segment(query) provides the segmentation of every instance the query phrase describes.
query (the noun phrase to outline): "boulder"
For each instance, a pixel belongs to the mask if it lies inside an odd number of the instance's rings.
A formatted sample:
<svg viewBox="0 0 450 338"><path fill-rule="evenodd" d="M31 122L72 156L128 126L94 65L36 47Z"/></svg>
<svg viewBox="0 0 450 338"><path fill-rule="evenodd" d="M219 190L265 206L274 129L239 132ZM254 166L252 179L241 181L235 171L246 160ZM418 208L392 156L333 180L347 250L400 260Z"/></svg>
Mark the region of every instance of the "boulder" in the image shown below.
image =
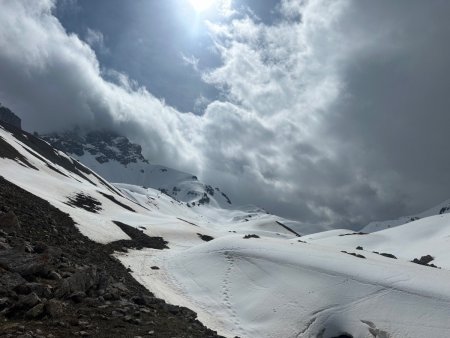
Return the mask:
<svg viewBox="0 0 450 338"><path fill-rule="evenodd" d="M4 250L0 251L0 267L13 272L19 273L23 277L34 275L39 276L46 276L50 270L50 263L51 257L46 254L39 254L41 255L26 253L22 250L9 249L11 250Z"/></svg>
<svg viewBox="0 0 450 338"><path fill-rule="evenodd" d="M69 277L65 279L55 293L56 297L60 298L68 296L77 292L82 292L86 293L90 289L98 285L99 279L99 275L96 267L90 267L79 270Z"/></svg>

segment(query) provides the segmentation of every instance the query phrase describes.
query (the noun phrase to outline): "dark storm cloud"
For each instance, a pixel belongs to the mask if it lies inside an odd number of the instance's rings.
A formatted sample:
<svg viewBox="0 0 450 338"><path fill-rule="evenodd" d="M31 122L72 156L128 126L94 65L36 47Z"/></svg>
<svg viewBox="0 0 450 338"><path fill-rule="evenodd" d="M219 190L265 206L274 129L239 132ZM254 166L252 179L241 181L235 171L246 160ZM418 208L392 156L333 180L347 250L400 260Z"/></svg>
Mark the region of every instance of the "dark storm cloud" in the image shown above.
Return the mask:
<svg viewBox="0 0 450 338"><path fill-rule="evenodd" d="M259 9L253 6L257 13L229 11L225 17L202 24L209 31L200 31L198 41L181 32L187 21L162 22L169 19L168 9L159 9L164 21L149 21L142 14L146 0L124 7L124 2L117 2L117 8L100 2L66 1L58 14L65 26L56 18L54 1L0 0L0 100L22 114L27 127L40 130L62 129L72 125L109 126L116 128L142 143L150 160L199 174L203 180L225 187L235 201L260 205L270 211L312 223L356 227L374 219L387 219L428 207L448 197L450 157L446 156L450 100L448 89L450 50L448 43L450 4L446 1L375 1L326 0L304 1L288 0ZM185 90L191 99L198 93L200 107L206 107L202 115L182 114L156 97L168 95L167 102L176 102ZM201 98L211 85L221 89L219 101L214 95ZM153 67L141 61L153 53L155 62ZM193 50L187 47L195 42L212 44ZM84 15L67 19L71 9ZM234 2L238 10L253 3ZM167 95L171 83L175 90ZM168 6L169 2L151 2Z"/></svg>

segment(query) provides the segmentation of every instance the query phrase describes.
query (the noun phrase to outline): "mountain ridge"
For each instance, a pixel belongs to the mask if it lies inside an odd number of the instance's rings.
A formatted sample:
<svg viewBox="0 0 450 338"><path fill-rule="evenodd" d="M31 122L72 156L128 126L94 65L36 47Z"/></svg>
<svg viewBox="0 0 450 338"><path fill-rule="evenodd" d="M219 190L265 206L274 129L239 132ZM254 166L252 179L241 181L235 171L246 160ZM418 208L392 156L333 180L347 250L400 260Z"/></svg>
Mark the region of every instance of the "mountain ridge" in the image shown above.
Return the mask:
<svg viewBox="0 0 450 338"><path fill-rule="evenodd" d="M89 167L93 169L112 182L138 185L157 189L166 194L193 207L200 205L210 205L224 208L232 206L232 202L225 192L221 191L219 187L214 187L199 181L197 176L160 165L151 164L142 154L142 147L129 141L126 137L114 132L106 130L93 130L86 132L79 130L74 130L69 132L59 133L53 133L39 136L56 148L72 156Z"/></svg>

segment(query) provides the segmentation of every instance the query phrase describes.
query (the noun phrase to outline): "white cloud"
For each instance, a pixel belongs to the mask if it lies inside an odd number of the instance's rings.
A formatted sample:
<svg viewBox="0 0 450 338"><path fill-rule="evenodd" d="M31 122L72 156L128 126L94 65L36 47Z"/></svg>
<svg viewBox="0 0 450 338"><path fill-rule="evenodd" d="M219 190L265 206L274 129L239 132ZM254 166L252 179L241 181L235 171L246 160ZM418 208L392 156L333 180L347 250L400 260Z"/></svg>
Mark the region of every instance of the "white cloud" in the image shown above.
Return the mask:
<svg viewBox="0 0 450 338"><path fill-rule="evenodd" d="M193 68L194 71L198 72L199 70L199 59L194 56L195 55L187 56L182 53L181 52L181 57L185 65L187 65Z"/></svg>
<svg viewBox="0 0 450 338"><path fill-rule="evenodd" d="M102 32L89 28L87 28L86 33L84 40L95 50L99 53L109 53L109 49L106 47L105 42L104 36Z"/></svg>

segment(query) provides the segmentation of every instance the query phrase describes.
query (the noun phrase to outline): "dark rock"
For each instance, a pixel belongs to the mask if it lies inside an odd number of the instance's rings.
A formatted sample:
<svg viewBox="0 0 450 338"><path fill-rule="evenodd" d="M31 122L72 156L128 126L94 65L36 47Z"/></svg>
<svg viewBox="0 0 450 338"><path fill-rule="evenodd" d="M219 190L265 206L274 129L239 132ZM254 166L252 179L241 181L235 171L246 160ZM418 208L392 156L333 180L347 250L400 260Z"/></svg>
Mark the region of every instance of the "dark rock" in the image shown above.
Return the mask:
<svg viewBox="0 0 450 338"><path fill-rule="evenodd" d="M53 270L54 271L52 271L48 274L48 278L54 280L61 280L62 278L62 276L57 272Z"/></svg>
<svg viewBox="0 0 450 338"><path fill-rule="evenodd" d="M16 302L17 307L25 309L28 309L33 307L42 301L41 300L36 294L37 293L30 293L29 295L21 296L19 296L19 299L17 303Z"/></svg>
<svg viewBox="0 0 450 338"><path fill-rule="evenodd" d="M435 258L430 255L425 255L427 256L422 256L419 260L421 264L427 264L434 260L434 259Z"/></svg>
<svg viewBox="0 0 450 338"><path fill-rule="evenodd" d="M67 297L76 303L81 303L86 297L86 293L82 291L78 291L73 293Z"/></svg>
<svg viewBox="0 0 450 338"><path fill-rule="evenodd" d="M48 298L52 297L52 288L50 285L42 283L25 283L17 288L15 291L20 294L28 294L32 292L36 293L39 297Z"/></svg>
<svg viewBox="0 0 450 338"><path fill-rule="evenodd" d="M113 221L117 226L131 238L131 240L123 240L114 242L109 245L113 250L117 250L123 247L128 248L132 248L140 250L144 248L162 249L167 248L167 243L163 238L159 237L151 237L147 235L142 231L124 223L117 221Z"/></svg>
<svg viewBox="0 0 450 338"><path fill-rule="evenodd" d="M359 232L355 232L351 233L341 234L338 236L344 236L359 235L366 235L369 233Z"/></svg>
<svg viewBox="0 0 450 338"><path fill-rule="evenodd" d="M391 254L387 253L380 253L380 255L381 255L388 258L397 259L397 257Z"/></svg>
<svg viewBox="0 0 450 338"><path fill-rule="evenodd" d="M39 254L41 255L26 253L20 250L14 249L6 250L0 251L0 266L12 272L17 272L23 277L34 275L41 276L46 276L50 270L50 265L51 257L46 254Z"/></svg>
<svg viewBox="0 0 450 338"><path fill-rule="evenodd" d="M356 250L363 250L363 247L362 246L358 246L357 245Z"/></svg>
<svg viewBox="0 0 450 338"><path fill-rule="evenodd" d="M129 315L128 315L123 318L123 320L126 322L131 323L136 325L140 325L142 322L139 318L135 318Z"/></svg>
<svg viewBox="0 0 450 338"><path fill-rule="evenodd" d="M101 204L98 200L91 196L86 194L80 193L78 193L73 196L69 196L67 201L66 204L76 208L81 208L85 210L93 213L97 213L102 210Z"/></svg>
<svg viewBox="0 0 450 338"><path fill-rule="evenodd" d="M40 254L44 253L48 251L48 246L46 244L42 242L39 242L35 244L33 250L34 248L34 252Z"/></svg>
<svg viewBox="0 0 450 338"><path fill-rule="evenodd" d="M342 250L344 251L340 251L343 253L354 256L358 258L366 259L366 257L360 254L355 253L351 252L349 252Z"/></svg>
<svg viewBox="0 0 450 338"><path fill-rule="evenodd" d="M22 295L27 295L31 293L32 291L30 286L28 284L30 283L24 283L14 288L14 290L17 294Z"/></svg>
<svg viewBox="0 0 450 338"><path fill-rule="evenodd" d="M52 318L58 318L63 314L64 308L64 303L60 301L55 299L50 299L45 305L45 310L48 315Z"/></svg>
<svg viewBox="0 0 450 338"><path fill-rule="evenodd" d="M0 105L0 121L4 122L20 130L21 128L21 119L14 113L8 108Z"/></svg>
<svg viewBox="0 0 450 338"><path fill-rule="evenodd" d="M83 327L87 327L89 326L89 322L85 320L79 320L78 322L78 326Z"/></svg>
<svg viewBox="0 0 450 338"><path fill-rule="evenodd" d="M9 298L5 297L4 298L0 298L0 311L7 307L11 305L11 300L10 302Z"/></svg>
<svg viewBox="0 0 450 338"><path fill-rule="evenodd" d="M39 317L43 316L44 312L44 308L45 308L44 304L40 303L41 304L38 304L26 312L25 316L28 318L35 319Z"/></svg>
<svg viewBox="0 0 450 338"><path fill-rule="evenodd" d="M110 286L112 288L119 290L121 292L128 292L128 289L123 283L119 282L117 283L115 283Z"/></svg>
<svg viewBox="0 0 450 338"><path fill-rule="evenodd" d="M18 273L6 271L0 267L0 295L5 295L9 293L9 291L13 290L20 285L26 283L26 280L21 276Z"/></svg>
<svg viewBox="0 0 450 338"><path fill-rule="evenodd" d="M20 230L20 224L18 219L16 215L13 211L8 211L10 212L0 214L0 229L1 229L7 233L16 232L19 228Z"/></svg>
<svg viewBox="0 0 450 338"><path fill-rule="evenodd" d="M158 270L161 269L157 266L152 266L151 269L154 270Z"/></svg>
<svg viewBox="0 0 450 338"><path fill-rule="evenodd" d="M249 235L246 235L242 238L246 239L255 238L259 238L261 237L255 234L247 234Z"/></svg>
<svg viewBox="0 0 450 338"><path fill-rule="evenodd" d="M33 338L32 334L26 333L25 334L19 335L15 338Z"/></svg>
<svg viewBox="0 0 450 338"><path fill-rule="evenodd" d="M32 243L26 242L25 242L23 246L24 246L24 251L28 253L33 253L34 251L34 249L32 245L30 244Z"/></svg>
<svg viewBox="0 0 450 338"><path fill-rule="evenodd" d="M434 257L430 255L425 255L427 256L423 256L419 259L416 258L411 261L412 262L421 265L437 268L439 268L439 267L433 264L430 264L430 262L434 260Z"/></svg>
<svg viewBox="0 0 450 338"><path fill-rule="evenodd" d="M99 275L96 267L89 267L78 271L69 277L65 279L55 293L56 297L60 298L68 296L76 292L86 292L91 288L97 285L99 280Z"/></svg>
<svg viewBox="0 0 450 338"><path fill-rule="evenodd" d="M88 297L84 299L84 303L88 306L91 307L98 307L100 305L100 301L96 298L95 298Z"/></svg>
<svg viewBox="0 0 450 338"><path fill-rule="evenodd" d="M113 290L111 290L103 295L104 299L108 301L115 301L120 300L120 294L119 290L115 289Z"/></svg>
<svg viewBox="0 0 450 338"><path fill-rule="evenodd" d="M198 233L197 234L200 238L201 239L204 241L206 241L206 242L214 240L214 237L211 236Z"/></svg>
<svg viewBox="0 0 450 338"><path fill-rule="evenodd" d="M0 250L6 250L11 249L11 246L5 242L0 240Z"/></svg>
<svg viewBox="0 0 450 338"><path fill-rule="evenodd" d="M147 305L155 304L155 298L144 295L139 295L141 296L135 296L130 299L136 304L139 305L144 305L149 306Z"/></svg>

